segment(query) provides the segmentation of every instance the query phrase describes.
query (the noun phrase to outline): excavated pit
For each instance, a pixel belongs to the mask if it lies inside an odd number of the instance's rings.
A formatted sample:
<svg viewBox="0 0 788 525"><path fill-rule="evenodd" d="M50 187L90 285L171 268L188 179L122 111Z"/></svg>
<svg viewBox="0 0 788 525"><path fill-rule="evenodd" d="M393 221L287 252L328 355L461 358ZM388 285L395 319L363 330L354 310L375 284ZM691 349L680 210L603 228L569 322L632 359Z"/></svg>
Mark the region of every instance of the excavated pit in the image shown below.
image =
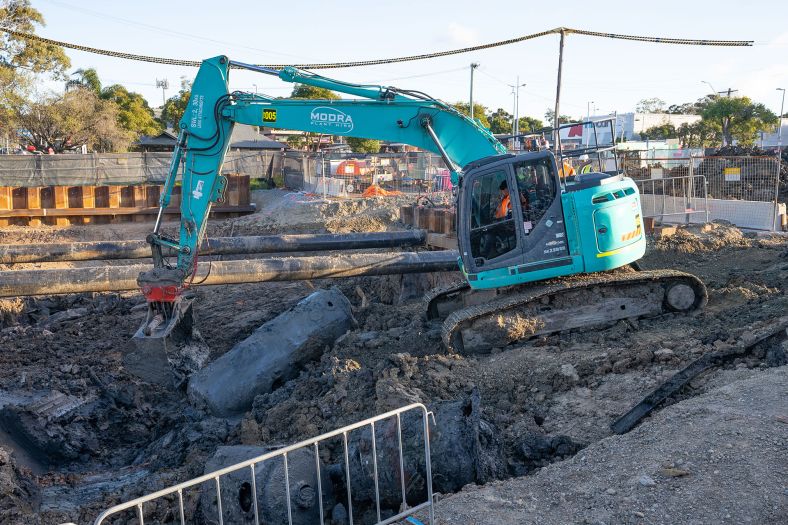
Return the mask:
<svg viewBox="0 0 788 525"><path fill-rule="evenodd" d="M191 405L184 391L145 383L124 369L122 349L145 316L143 299L136 293L74 295L0 301L0 514L13 523L89 523L108 506L202 474L209 459L223 446L279 447L416 401L433 408L452 407L471 423L433 448L433 467L446 481L439 490L452 493L463 485L530 474L611 435L609 424L664 380L698 356L732 343L753 327L764 325L788 311L786 238L749 235L720 224L711 231L681 230L675 236L652 242L642 265L648 269L669 268L695 273L708 285L710 297L707 309L694 316L670 314L653 319L619 321L611 327L543 336L477 357L447 354L440 339L440 323L425 321L418 302L425 289L457 279L451 274L369 277L307 282L247 284L196 289L195 321L214 362L262 326L320 288L338 287L350 303L357 324L272 391L254 396L251 409L229 418L216 417ZM396 205L374 201L299 211L300 222L267 212L211 224L208 235L248 235L264 233L382 230L395 227ZM127 224L105 228L9 228L0 232L2 243L143 238L147 225ZM765 368L768 348L725 364L730 371ZM669 403L703 390L720 375L713 370L694 380L690 388ZM190 495L185 506L206 521L198 493ZM470 467L446 473L464 446ZM359 486L359 516L374 509ZM336 464L337 447L326 449L325 465ZM342 478L330 475L334 493L341 492ZM154 518L165 507L150 505L145 517ZM285 209L293 204L277 200L268 210ZM623 458L610 469L625 468L627 458ZM234 499L242 505L242 482ZM24 267L54 267L55 262ZM341 522L343 508L334 507ZM363 436L355 444L363 449Z"/></svg>

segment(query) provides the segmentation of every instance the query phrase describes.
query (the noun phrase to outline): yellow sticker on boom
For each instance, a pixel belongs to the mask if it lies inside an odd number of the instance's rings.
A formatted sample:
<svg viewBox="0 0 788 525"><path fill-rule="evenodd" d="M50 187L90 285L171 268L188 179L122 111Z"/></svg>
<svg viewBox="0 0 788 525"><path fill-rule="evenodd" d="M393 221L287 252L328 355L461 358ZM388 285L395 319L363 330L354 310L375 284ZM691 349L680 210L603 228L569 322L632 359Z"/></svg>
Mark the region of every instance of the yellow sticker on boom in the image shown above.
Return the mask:
<svg viewBox="0 0 788 525"><path fill-rule="evenodd" d="M263 122L276 122L277 118L277 110L275 109L263 109Z"/></svg>

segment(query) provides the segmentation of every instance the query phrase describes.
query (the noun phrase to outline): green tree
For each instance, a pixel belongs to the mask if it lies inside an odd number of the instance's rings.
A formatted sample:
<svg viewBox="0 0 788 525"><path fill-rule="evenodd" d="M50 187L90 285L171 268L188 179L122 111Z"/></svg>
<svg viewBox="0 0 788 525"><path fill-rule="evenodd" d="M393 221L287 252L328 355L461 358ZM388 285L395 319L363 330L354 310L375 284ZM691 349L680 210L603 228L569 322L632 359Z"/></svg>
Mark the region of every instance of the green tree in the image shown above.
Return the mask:
<svg viewBox="0 0 788 525"><path fill-rule="evenodd" d="M66 88L67 90L71 89L84 88L89 90L98 95L102 90L102 85L96 70L92 68L86 69L79 68L72 74L72 78L66 82Z"/></svg>
<svg viewBox="0 0 788 525"><path fill-rule="evenodd" d="M107 87L101 90L100 97L102 100L111 101L118 107L118 121L121 127L135 134L135 136L144 135L156 135L161 131L161 127L160 123L156 121L152 110L143 96L137 93L130 92L123 86L115 84Z"/></svg>
<svg viewBox="0 0 788 525"><path fill-rule="evenodd" d="M163 128L167 128L178 129L179 123L187 107L191 92L191 82L182 78L181 83L181 88L177 94L170 98L164 103L159 121Z"/></svg>
<svg viewBox="0 0 788 525"><path fill-rule="evenodd" d="M66 69L70 67L70 62L62 48L14 36L0 31L0 133L10 133L16 126L14 120L18 109L24 104L30 93L35 75L45 73L57 78L63 76ZM0 26L22 32L35 33L37 26L45 26L44 19L40 12L31 7L29 0L0 0Z"/></svg>
<svg viewBox="0 0 788 525"><path fill-rule="evenodd" d="M352 151L358 153L378 153L380 150L380 141L378 140L351 137L347 137L346 140Z"/></svg>
<svg viewBox="0 0 788 525"><path fill-rule="evenodd" d="M721 138L721 129L713 122L704 120L700 120L691 124L684 123L677 128L676 133L683 147L700 148L718 144Z"/></svg>
<svg viewBox="0 0 788 525"><path fill-rule="evenodd" d="M57 153L78 148L84 145L95 151L106 152L126 151L133 138L133 134L118 124L118 107L111 101L102 100L92 91L85 89L78 89L67 92L61 96L49 96L27 104L17 109L16 117L21 130L19 134L20 142L34 146L38 150L45 151L50 147Z"/></svg>
<svg viewBox="0 0 788 525"><path fill-rule="evenodd" d="M303 84L296 84L293 89L290 98L295 99L311 99L332 100L336 100L340 99L340 96L334 92L326 88L317 87Z"/></svg>
<svg viewBox="0 0 788 525"><path fill-rule="evenodd" d="M656 97L651 98L641 99L636 106L635 111L639 113L660 113L665 111L666 105L665 101Z"/></svg>
<svg viewBox="0 0 788 525"><path fill-rule="evenodd" d="M507 112L502 108L499 108L488 116L488 121L490 124L490 131L494 134L506 134L512 132L512 115Z"/></svg>
<svg viewBox="0 0 788 525"><path fill-rule="evenodd" d="M502 108L498 108L496 111L488 115L488 120L490 124L490 131L495 134L512 134L513 116ZM544 127L544 123L540 120L532 117L521 116L518 121L519 133L530 133L535 131Z"/></svg>
<svg viewBox="0 0 788 525"><path fill-rule="evenodd" d="M0 32L0 67L17 68L23 68L34 73L48 73L58 76L62 76L71 63L61 47L17 37L4 32ZM45 26L45 21L40 12L32 7L29 0L1 0L0 5L0 26L21 32L35 33L36 26Z"/></svg>
<svg viewBox="0 0 788 525"><path fill-rule="evenodd" d="M554 109L550 108L545 111L545 119L549 126L553 127L554 123L554 119L555 113ZM574 121L570 116L564 115L560 115L559 120L559 124L563 124L570 123Z"/></svg>
<svg viewBox="0 0 788 525"><path fill-rule="evenodd" d="M536 131L545 127L543 121L532 117L524 116L519 118L518 122L519 132L522 133L532 133Z"/></svg>
<svg viewBox="0 0 788 525"><path fill-rule="evenodd" d="M709 96L705 96L694 102L670 105L665 112L672 114L693 114L700 115L705 107L715 99Z"/></svg>
<svg viewBox="0 0 788 525"><path fill-rule="evenodd" d="M750 145L754 143L758 131L773 127L778 121L777 116L762 104L753 102L747 97L717 97L704 107L701 114L703 119L714 123L720 127L722 133L723 145L730 145L735 138L741 144Z"/></svg>
<svg viewBox="0 0 788 525"><path fill-rule="evenodd" d="M677 129L671 124L667 122L651 127L640 133L641 140L665 140L671 138L677 138L678 136Z"/></svg>
<svg viewBox="0 0 788 525"><path fill-rule="evenodd" d="M481 125L489 129L490 127L490 123L486 115L487 108L480 104L474 103L474 117L480 121ZM451 105L465 115L469 117L469 103L465 102L457 102Z"/></svg>

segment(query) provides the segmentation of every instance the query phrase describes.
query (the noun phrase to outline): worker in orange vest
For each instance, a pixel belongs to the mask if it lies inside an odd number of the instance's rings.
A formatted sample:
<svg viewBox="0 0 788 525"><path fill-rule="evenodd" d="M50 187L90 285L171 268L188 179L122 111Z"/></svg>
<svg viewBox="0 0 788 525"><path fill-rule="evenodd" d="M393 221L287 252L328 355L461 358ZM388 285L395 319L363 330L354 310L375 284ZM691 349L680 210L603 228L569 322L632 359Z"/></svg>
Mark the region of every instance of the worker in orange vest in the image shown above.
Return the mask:
<svg viewBox="0 0 788 525"><path fill-rule="evenodd" d="M501 200L496 211L495 216L496 219L501 219L505 218L511 211L511 202L508 187L507 181L505 180L501 182L499 187L501 198Z"/></svg>
<svg viewBox="0 0 788 525"><path fill-rule="evenodd" d="M575 175L575 171L571 164L568 160L564 159L562 161L562 165L559 169L559 176L562 178Z"/></svg>

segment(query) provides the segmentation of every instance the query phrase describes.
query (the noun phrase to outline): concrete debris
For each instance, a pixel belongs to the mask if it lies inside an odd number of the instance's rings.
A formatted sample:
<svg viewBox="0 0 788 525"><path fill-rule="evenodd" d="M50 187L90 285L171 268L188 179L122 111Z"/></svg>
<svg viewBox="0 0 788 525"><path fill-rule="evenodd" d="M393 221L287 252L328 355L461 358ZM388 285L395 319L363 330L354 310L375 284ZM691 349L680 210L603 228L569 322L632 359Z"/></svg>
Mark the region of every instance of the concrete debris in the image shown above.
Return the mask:
<svg viewBox="0 0 788 525"><path fill-rule="evenodd" d="M326 346L331 344L353 326L354 322L349 301L337 288L318 290L299 302L296 306L267 322L221 357L192 376L188 386L189 397L197 405L206 407L216 416L227 416L240 413L251 408L255 396L270 392L296 376L302 365L319 357Z"/></svg>

